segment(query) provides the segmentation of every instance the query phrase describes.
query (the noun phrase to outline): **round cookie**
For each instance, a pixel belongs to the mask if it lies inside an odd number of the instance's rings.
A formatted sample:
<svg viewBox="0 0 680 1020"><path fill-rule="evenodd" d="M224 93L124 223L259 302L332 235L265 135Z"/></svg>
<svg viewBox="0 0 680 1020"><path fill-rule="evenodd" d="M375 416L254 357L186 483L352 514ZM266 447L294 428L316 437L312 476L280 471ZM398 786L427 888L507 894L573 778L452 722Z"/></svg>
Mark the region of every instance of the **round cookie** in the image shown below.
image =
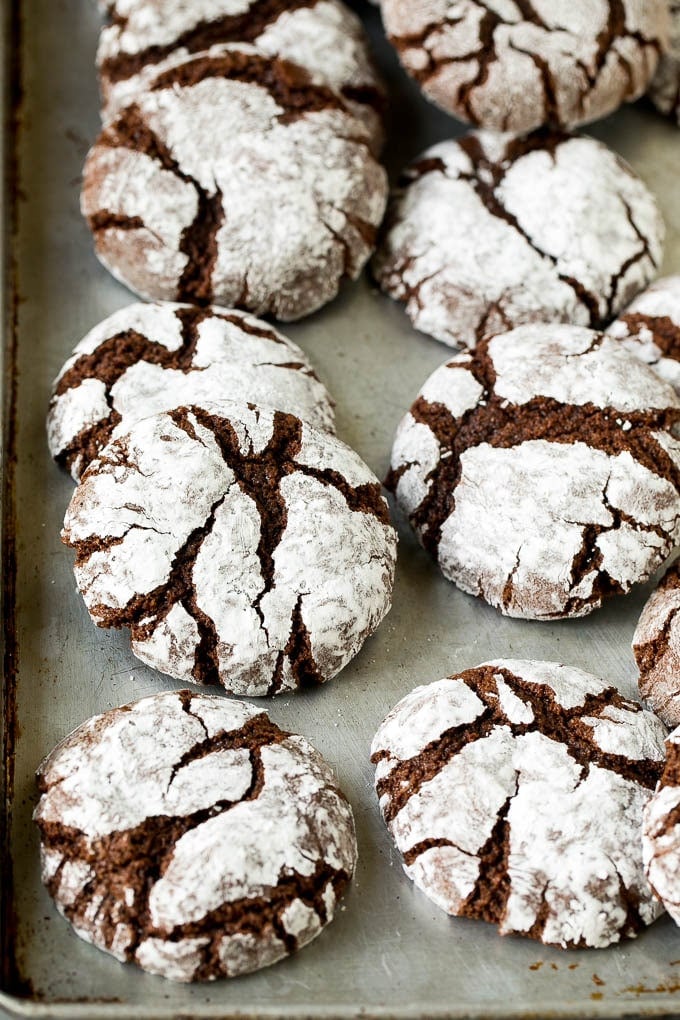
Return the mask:
<svg viewBox="0 0 680 1020"><path fill-rule="evenodd" d="M680 888L679 884L680 866L680 728L676 728L666 739L666 763L656 791L643 811L642 848L646 877L655 893L676 924L680 924Z"/></svg>
<svg viewBox="0 0 680 1020"><path fill-rule="evenodd" d="M264 712L248 704L181 691L158 694L92 718L66 737L41 764L37 776L41 796L33 817L40 828L42 878L58 908L82 938L125 962L135 962L146 971L179 981L203 981L245 973L273 964L311 941L333 917L335 905L355 870L357 851L351 807L336 784L330 767L303 737L281 731Z"/></svg>
<svg viewBox="0 0 680 1020"><path fill-rule="evenodd" d="M457 140L435 144L407 169L391 201L380 250L373 261L374 276L383 290L393 298L403 302L415 327L454 347L471 346L484 336L533 321L558 321L599 328L609 322L655 276L661 262L664 227L654 196L626 164L602 143L589 138L539 132L525 138L475 131Z"/></svg>
<svg viewBox="0 0 680 1020"><path fill-rule="evenodd" d="M680 560L676 560L645 604L633 637L633 651L640 674L638 682L641 695L666 725L672 728L680 723Z"/></svg>
<svg viewBox="0 0 680 1020"><path fill-rule="evenodd" d="M137 303L120 310L93 328L75 349L55 381L47 420L48 442L52 457L70 470L75 481L107 442L124 434L143 416L191 404L208 405L237 400L292 413L318 428L334 432L333 402L302 350L270 326L242 312L214 307L205 309L190 305Z"/></svg>
<svg viewBox="0 0 680 1020"><path fill-rule="evenodd" d="M527 132L543 125L568 128L598 119L644 93L656 69L669 32L668 10L664 0L507 0L491 3L475 0L384 0L381 6L386 29L406 71L416 79L429 99L464 121L493 130Z"/></svg>
<svg viewBox="0 0 680 1020"><path fill-rule="evenodd" d="M354 113L364 121L377 150L382 142L382 111L385 101L384 92L371 61L366 35L358 17L339 0L243 0L236 4L231 0L154 0L141 4L137 0L117 0L115 21L102 30L97 56L105 119L109 119L144 90L157 74L168 69L191 54L231 43L250 43L266 54L290 60L309 71L315 81L326 83L343 96Z"/></svg>
<svg viewBox="0 0 680 1020"><path fill-rule="evenodd" d="M244 46L225 49L217 56L197 55L161 74L103 130L86 160L81 206L94 235L97 255L115 276L144 298L222 304L290 320L309 314L334 297L344 277L356 279L371 251L386 202L386 174L369 151L367 130L329 86L314 84L305 69Z"/></svg>
<svg viewBox="0 0 680 1020"><path fill-rule="evenodd" d="M663 768L665 730L659 720L592 675L559 664L516 660L497 660L414 690L399 702L379 727L371 748L382 815L403 858L404 871L436 905L452 915L481 919L497 925L501 934L520 934L563 948L603 947L635 935L663 912L645 880L639 836L643 810Z"/></svg>
<svg viewBox="0 0 680 1020"><path fill-rule="evenodd" d="M378 481L358 455L335 437L316 430L291 415L239 405L212 409L182 408L143 419L127 435L108 444L84 474L67 511L62 538L76 550L75 576L90 615L100 627L130 627L133 651L142 661L176 678L202 684L221 684L232 693L259 696L324 682L343 669L390 609L397 540Z"/></svg>
<svg viewBox="0 0 680 1020"><path fill-rule="evenodd" d="M680 274L657 280L635 298L625 311L607 327L607 332L621 341L636 355L654 368L657 373L680 393Z"/></svg>
<svg viewBox="0 0 680 1020"><path fill-rule="evenodd" d="M662 55L657 71L649 90L650 97L656 106L661 112L674 118L680 126L680 0L668 0L671 22L670 43L669 52Z"/></svg>
<svg viewBox="0 0 680 1020"><path fill-rule="evenodd" d="M541 619L586 615L609 596L624 593L658 569L680 538L680 443L671 432L680 419L680 400L673 390L612 338L576 326L528 325L479 343L474 352L457 356L432 373L396 432L388 483L425 548L436 558L443 573L464 591L479 596L508 616Z"/></svg>

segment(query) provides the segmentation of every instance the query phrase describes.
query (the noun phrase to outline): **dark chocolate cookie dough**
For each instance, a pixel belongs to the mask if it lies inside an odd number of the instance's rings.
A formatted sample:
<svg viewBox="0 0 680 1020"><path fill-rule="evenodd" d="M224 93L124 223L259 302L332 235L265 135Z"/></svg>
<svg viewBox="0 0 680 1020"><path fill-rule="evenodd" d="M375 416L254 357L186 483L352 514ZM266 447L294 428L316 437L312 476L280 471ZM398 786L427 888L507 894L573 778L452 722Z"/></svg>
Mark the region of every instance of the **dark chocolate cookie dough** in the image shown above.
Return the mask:
<svg viewBox="0 0 680 1020"><path fill-rule="evenodd" d="M406 874L440 907L453 915L481 919L497 925L501 934L520 934L562 947L602 947L634 935L662 913L644 876L640 838L641 815L663 769L665 729L655 717L592 675L555 663L499 659L420 688L403 698L382 723L371 745L381 812L402 856Z"/></svg>
<svg viewBox="0 0 680 1020"><path fill-rule="evenodd" d="M386 174L370 152L368 132L340 95L325 84L315 84L305 69L243 45L223 50L217 55L199 54L161 73L105 127L89 154L84 171L82 210L94 235L97 255L113 274L144 298L220 304L291 320L310 313L335 297L343 278L356 278L372 250L386 202Z"/></svg>
<svg viewBox="0 0 680 1020"><path fill-rule="evenodd" d="M668 736L666 743L666 763L656 791L644 810L642 837L642 847L646 876L653 890L676 924L680 925L680 726Z"/></svg>
<svg viewBox="0 0 680 1020"><path fill-rule="evenodd" d="M680 400L671 387L612 338L580 327L538 325L522 327L480 343L471 354L458 356L432 373L396 433L388 482L424 546L435 556L444 574L466 592L480 596L507 615L535 620L586 615L608 597L629 591L634 583L647 580L669 555L680 537L680 444L672 431L680 420Z"/></svg>
<svg viewBox="0 0 680 1020"><path fill-rule="evenodd" d="M130 627L133 652L146 663L178 679L203 684L221 684L232 693L259 696L322 683L335 675L351 660L390 609L397 540L378 481L356 453L332 435L318 431L292 415L237 404L213 408L180 408L140 420L130 432L107 445L84 473L66 514L63 538L76 551L75 577L93 621L104 627Z"/></svg>
<svg viewBox="0 0 680 1020"><path fill-rule="evenodd" d="M657 280L635 298L631 304L607 327L607 332L618 339L639 358L654 368L658 375L674 386L675 390L680 393L680 275L673 275Z"/></svg>
<svg viewBox="0 0 680 1020"><path fill-rule="evenodd" d="M406 70L420 83L426 95L440 106L465 121L493 130L526 132L545 124L570 128L605 116L623 103L643 95L655 71L670 30L666 0L493 0L383 0L381 5L387 32Z"/></svg>
<svg viewBox="0 0 680 1020"><path fill-rule="evenodd" d="M676 560L645 604L633 637L633 651L639 671L639 687L641 695L668 727L676 727L680 722L680 560Z"/></svg>
<svg viewBox="0 0 680 1020"><path fill-rule="evenodd" d="M454 347L469 347L484 336L530 322L565 322L602 329L657 274L662 258L664 226L654 197L627 164L603 144L589 138L540 131L523 138L486 132L472 132L454 141L444 141L430 148L408 167L391 199L381 244L372 265L378 283L389 296L406 303L406 311L417 328Z"/></svg>
<svg viewBox="0 0 680 1020"><path fill-rule="evenodd" d="M304 67L317 81L324 82L339 92L356 115L364 121L377 149L382 139L382 116L384 93L372 63L365 34L359 18L339 0L244 0L240 3L226 0L118 0L112 23L101 32L97 58L104 108L103 119L109 119L146 87L159 71L166 70L189 55L229 44L250 43L269 56L278 56Z"/></svg>
<svg viewBox="0 0 680 1020"><path fill-rule="evenodd" d="M215 404L237 400L291 413L319 428L334 432L333 403L303 351L271 326L243 312L215 307L206 308L168 303L138 303L119 310L91 330L78 345L55 381L47 422L48 439L51 455L78 479L93 458L111 439L125 434L138 420L151 414L181 406Z"/></svg>
<svg viewBox="0 0 680 1020"><path fill-rule="evenodd" d="M34 816L40 830L42 877L57 906L81 937L124 962L135 962L145 970L179 981L202 981L241 974L270 965L307 944L333 917L335 905L352 875L357 858L352 810L335 783L330 768L304 738L281 731L262 711L244 703L181 691L159 694L90 719L64 739L37 770L41 797Z"/></svg>

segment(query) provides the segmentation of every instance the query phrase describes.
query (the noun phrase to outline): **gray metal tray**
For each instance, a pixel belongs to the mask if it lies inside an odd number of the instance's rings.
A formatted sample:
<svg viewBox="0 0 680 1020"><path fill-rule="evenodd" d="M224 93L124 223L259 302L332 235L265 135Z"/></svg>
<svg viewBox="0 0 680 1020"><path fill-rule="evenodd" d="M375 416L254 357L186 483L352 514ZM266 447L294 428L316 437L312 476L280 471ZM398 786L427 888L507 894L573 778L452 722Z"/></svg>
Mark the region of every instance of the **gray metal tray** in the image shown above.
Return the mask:
<svg viewBox="0 0 680 1020"><path fill-rule="evenodd" d="M379 818L368 757L371 736L388 709L413 686L493 657L512 655L559 660L594 671L634 695L635 666L628 645L648 587L580 621L525 623L509 620L445 582L402 524L394 609L373 639L341 676L323 688L267 703L277 724L303 732L331 761L355 809L360 847L359 873L334 924L299 956L253 976L199 987L176 986L120 964L77 939L56 912L40 883L36 833L30 819L35 796L33 773L42 756L65 734L91 714L174 685L132 658L126 636L94 629L75 590L69 553L59 544L59 527L73 484L49 461L43 420L51 381L76 341L92 324L132 299L96 262L87 230L78 213L79 177L87 146L98 129L98 102L93 65L98 19L92 0L4 0L4 69L20 60L21 96L14 80L15 117L5 138L7 162L17 170L6 211L5 364L4 566L5 570L4 793L0 851L2 943L0 1007L15 1015L69 1017L465 1017L670 1015L680 999L680 932L666 917L635 941L611 950L559 952L519 938L501 939L487 924L447 918L407 881ZM375 292L365 278L322 312L286 331L308 351L337 399L339 432L381 476L385 471L394 428L425 376L447 357L447 348L411 329L401 309ZM669 227L665 270L680 270L680 132L644 104L618 113L592 130L630 160L658 195ZM362 8L393 96L388 163L393 171L430 143L460 131L456 123L436 111L408 84L381 38L378 12L366 5Z"/></svg>

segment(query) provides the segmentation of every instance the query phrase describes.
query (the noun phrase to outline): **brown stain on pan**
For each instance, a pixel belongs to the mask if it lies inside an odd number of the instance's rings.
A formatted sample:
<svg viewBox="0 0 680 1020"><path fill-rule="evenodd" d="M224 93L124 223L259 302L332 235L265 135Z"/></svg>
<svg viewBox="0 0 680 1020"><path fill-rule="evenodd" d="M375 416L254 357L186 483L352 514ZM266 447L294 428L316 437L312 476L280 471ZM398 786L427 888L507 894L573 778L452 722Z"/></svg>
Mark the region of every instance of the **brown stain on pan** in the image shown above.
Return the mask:
<svg viewBox="0 0 680 1020"><path fill-rule="evenodd" d="M641 983L637 985L626 987L623 991L628 994L633 994L637 996L652 994L674 994L680 991L680 982L676 981L670 981L666 983L660 983L653 987L647 986Z"/></svg>
<svg viewBox="0 0 680 1020"><path fill-rule="evenodd" d="M15 611L16 570L15 485L16 458L17 350L19 304L16 241L18 233L19 169L18 143L23 101L22 75L20 60L22 31L20 0L15 0L4 7L2 28L5 34L4 63L6 101L3 111L3 123L8 149L3 170L3 185L8 227L2 267L2 281L8 300L5 317L3 420L4 471L2 489L2 549L3 587L0 596L3 624L2 675L2 766L0 770L0 793L5 822L0 835L0 865L3 873L0 942L0 964L3 990L23 998L32 994L31 984L22 979L16 960L17 921L14 903L13 871L10 840L14 783L14 752L18 730L16 692L18 653Z"/></svg>

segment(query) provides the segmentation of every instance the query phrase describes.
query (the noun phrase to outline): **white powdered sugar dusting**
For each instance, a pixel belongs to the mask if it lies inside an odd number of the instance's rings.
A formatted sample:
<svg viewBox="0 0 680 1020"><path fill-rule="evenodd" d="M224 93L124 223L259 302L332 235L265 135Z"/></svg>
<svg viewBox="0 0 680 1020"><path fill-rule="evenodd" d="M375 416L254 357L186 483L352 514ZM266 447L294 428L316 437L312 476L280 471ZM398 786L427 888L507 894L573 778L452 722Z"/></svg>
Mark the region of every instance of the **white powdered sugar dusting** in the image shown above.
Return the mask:
<svg viewBox="0 0 680 1020"><path fill-rule="evenodd" d="M371 746L381 810L404 861L405 872L439 906L451 914L493 921L503 934L526 934L552 945L602 947L630 937L662 912L644 876L639 834L643 810L664 761L664 728L656 718L591 675L559 664L500 659L418 689L402 699L379 728ZM631 922L629 904L636 904L638 918ZM477 699L477 711L471 714L471 696Z"/></svg>
<svg viewBox="0 0 680 1020"><path fill-rule="evenodd" d="M454 3L441 0L386 0L381 4L387 32L406 70L414 76L430 99L459 118L495 130L529 131L543 124L571 127L603 117L623 103L641 96L654 74L669 31L667 5L661 0L623 0L615 5L603 0L532 0L531 5L517 0L464 0Z"/></svg>
<svg viewBox="0 0 680 1020"><path fill-rule="evenodd" d="M666 725L673 727L680 725L680 565L676 562L668 571L660 585L652 592L641 613L632 641L633 651L640 673L638 681L641 695L649 704Z"/></svg>
<svg viewBox="0 0 680 1020"><path fill-rule="evenodd" d="M154 0L144 4L133 2L118 6L119 19L101 31L97 57L104 104L102 114L104 120L110 120L151 83L157 74L175 66L198 48L217 54L222 46L247 40L264 53L293 62L308 71L316 82L326 83L340 93L348 93L348 107L366 124L377 149L382 141L382 122L376 107L383 93L383 87L372 64L367 39L359 18L339 0L320 0L299 6L282 4L279 9L264 10L264 5L255 0L211 0L197 3L184 0ZM373 97L373 102L353 101L352 96L364 93Z"/></svg>
<svg viewBox="0 0 680 1020"><path fill-rule="evenodd" d="M622 412L668 407L674 405L674 397L667 386L659 384L658 376L651 370L638 367L632 374L630 360L619 356L617 342L589 329L575 327L557 331L555 335L543 325L536 324L517 328L490 340L489 349L497 375L495 394L516 404L526 403L538 395L574 405L593 404L600 408L612 407ZM421 393L429 400L426 382Z"/></svg>
<svg viewBox="0 0 680 1020"><path fill-rule="evenodd" d="M609 325L606 332L619 341L680 393L680 274L657 280L635 298L622 314Z"/></svg>
<svg viewBox="0 0 680 1020"><path fill-rule="evenodd" d="M507 615L535 619L585 615L609 594L628 591L633 584L646 580L664 562L680 536L680 449L670 430L680 417L680 400L673 389L615 340L581 328L560 325L522 327L480 344L473 355L461 355L434 372L397 430L392 451L390 483L424 546L435 555L444 574L466 592L482 597ZM475 407L469 408L475 392L480 393Z"/></svg>
<svg viewBox="0 0 680 1020"><path fill-rule="evenodd" d="M348 663L390 608L397 540L377 479L355 453L330 434L317 432L293 416L226 403L216 407L183 409L143 419L126 435L106 446L84 475L65 516L64 537L76 550L75 578L91 615L100 626L130 626L133 652L144 661L180 679L203 683L221 683L236 694L262 695L330 679Z"/></svg>
<svg viewBox="0 0 680 1020"><path fill-rule="evenodd" d="M642 833L642 848L646 875L654 891L675 922L680 925L680 807L680 726L671 732L666 742L667 764L658 788L645 808Z"/></svg>
<svg viewBox="0 0 680 1020"><path fill-rule="evenodd" d="M383 245L374 258L374 273L384 292L404 302L415 327L453 347L472 347L479 339L525 323L551 321L598 327L610 320L655 276L661 261L664 227L654 196L617 155L593 139L565 135L531 136L527 139L475 131L458 140L441 142L426 151L405 172L405 184L393 194Z"/></svg>
<svg viewBox="0 0 680 1020"><path fill-rule="evenodd" d="M367 129L329 87L315 85L302 70L285 65L249 46L225 47L219 55L201 54L186 60L158 78L113 120L90 152L85 169L81 208L95 234L97 255L114 274L145 299L213 301L289 320L309 314L334 297L344 276L356 279L372 250L374 234L385 210L387 175L371 154ZM229 125L229 130L215 130L215 123Z"/></svg>
<svg viewBox="0 0 680 1020"><path fill-rule="evenodd" d="M49 449L54 458L67 464L77 481L94 455L109 441L123 435L143 417L184 405L218 406L224 402L247 402L294 414L318 428L334 432L334 416L332 400L301 349L271 327L241 312L217 308L192 311L190 306L158 303L132 305L95 327L76 348L56 380L47 420ZM184 323L190 333L183 343L181 332ZM180 352L176 358L166 357L163 351Z"/></svg>
<svg viewBox="0 0 680 1020"><path fill-rule="evenodd" d="M208 980L250 971L270 964L312 940L333 917L335 882L341 890L353 874L357 855L352 812L322 757L301 737L283 733L263 713L249 705L183 691L162 693L87 721L62 742L40 765L41 797L34 815L42 834L43 881L80 936L123 960L133 960L146 970L179 981ZM280 941L280 925L287 931L286 945ZM252 902L261 903L254 918Z"/></svg>

